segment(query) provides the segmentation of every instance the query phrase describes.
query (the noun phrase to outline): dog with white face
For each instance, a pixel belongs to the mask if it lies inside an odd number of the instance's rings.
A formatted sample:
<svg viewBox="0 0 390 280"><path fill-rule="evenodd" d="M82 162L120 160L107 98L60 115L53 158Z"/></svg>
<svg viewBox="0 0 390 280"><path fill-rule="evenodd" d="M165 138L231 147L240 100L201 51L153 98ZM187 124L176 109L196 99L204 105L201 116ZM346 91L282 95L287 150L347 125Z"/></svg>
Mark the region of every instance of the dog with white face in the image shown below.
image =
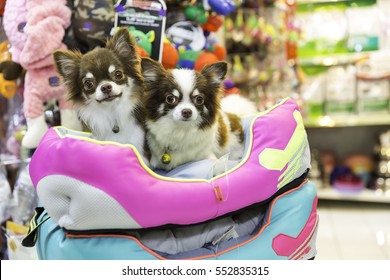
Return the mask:
<svg viewBox="0 0 390 280"><path fill-rule="evenodd" d="M134 145L140 153L144 153L145 136L143 96L143 78L140 66L140 60L136 53L136 43L134 39L126 28L120 28L112 38L108 39L104 48L97 48L83 55L79 51L59 50L53 54L57 69L67 89L68 98L75 104L79 117L91 131L94 139L105 141L113 141L121 143Z"/></svg>
<svg viewBox="0 0 390 280"><path fill-rule="evenodd" d="M240 118L236 115L223 112L220 107L220 98L223 90L222 82L227 72L227 63L219 62L205 66L201 73L194 70L184 69L165 70L161 64L148 58L142 58L141 65L145 86L145 97L147 140L151 155L150 163L152 168L170 170L182 164L193 161L219 158L229 153L229 159L236 160L241 157L244 149L243 138L243 131Z"/></svg>

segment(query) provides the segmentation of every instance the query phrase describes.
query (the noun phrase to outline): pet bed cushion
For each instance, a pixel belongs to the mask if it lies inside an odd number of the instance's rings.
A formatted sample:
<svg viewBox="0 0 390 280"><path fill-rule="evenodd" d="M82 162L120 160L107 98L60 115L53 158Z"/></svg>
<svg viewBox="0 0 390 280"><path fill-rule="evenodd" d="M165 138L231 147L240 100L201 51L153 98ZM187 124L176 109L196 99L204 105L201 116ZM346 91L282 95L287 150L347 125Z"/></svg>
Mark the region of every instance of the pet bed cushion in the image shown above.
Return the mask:
<svg viewBox="0 0 390 280"><path fill-rule="evenodd" d="M192 259L244 260L277 259L310 259L316 256L316 235L318 226L316 186L310 182L305 181L302 185L283 193L267 204L257 205L241 210L237 213L216 219L202 224L164 228L125 230L113 232L77 232L73 233L63 229L44 212L36 221L39 225L37 238L37 250L39 259L49 260L58 259L80 259L99 260L104 259L119 260ZM203 244L199 241L206 239L202 236L208 233L213 234L214 227L210 230L192 232L193 227L207 227L212 224L217 224L230 217L235 220L237 236L231 236L223 240L219 239L214 242ZM180 235L166 239L167 234L170 230L175 233L184 231L192 233L183 240ZM148 240L144 239L149 233ZM225 227L222 222L221 228Z"/></svg>
<svg viewBox="0 0 390 280"><path fill-rule="evenodd" d="M297 186L302 183L310 166L310 153L302 118L296 102L287 98L267 111L243 119L245 134L246 153L239 163L226 162L228 167L235 166L221 175L210 178L210 168L217 162L208 160L181 166L169 173L161 175L149 169L143 162L139 153L133 146L93 140L89 134L69 130L63 127L52 128L46 134L35 152L30 164L30 174L42 204L51 218L62 228L75 231L111 229L134 229L156 227L170 224L183 225L196 224L213 219L257 203L268 201L293 185Z"/></svg>

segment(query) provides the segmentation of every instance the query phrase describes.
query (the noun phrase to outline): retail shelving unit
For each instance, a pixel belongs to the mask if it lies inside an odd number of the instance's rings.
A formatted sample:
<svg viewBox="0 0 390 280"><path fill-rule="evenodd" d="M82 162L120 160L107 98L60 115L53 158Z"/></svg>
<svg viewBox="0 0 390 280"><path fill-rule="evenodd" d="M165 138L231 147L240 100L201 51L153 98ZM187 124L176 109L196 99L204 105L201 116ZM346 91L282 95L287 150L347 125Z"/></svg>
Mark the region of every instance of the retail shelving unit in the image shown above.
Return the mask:
<svg viewBox="0 0 390 280"><path fill-rule="evenodd" d="M340 117L342 116L326 116L313 120L305 120L309 141L312 149L323 151L327 151L332 150L340 159L353 153L372 154L379 134L390 129L390 114L378 115L355 115ZM359 202L382 203L390 203L390 190L384 191L380 189L376 190L366 189L354 192L346 192L340 191L326 184L318 188L318 195L319 199L328 200L353 201Z"/></svg>
<svg viewBox="0 0 390 280"><path fill-rule="evenodd" d="M385 192L381 190L373 190L365 189L361 191L357 192L342 192L335 189L329 186L324 188L319 188L317 191L319 199L326 200L350 201L360 202L381 203L390 203L390 191Z"/></svg>
<svg viewBox="0 0 390 280"><path fill-rule="evenodd" d="M307 128L332 127L347 127L370 126L382 126L390 125L390 114L382 113L384 114L364 114L360 115L340 116L324 116L313 119L305 119L305 125Z"/></svg>
<svg viewBox="0 0 390 280"><path fill-rule="evenodd" d="M357 154L372 155L377 144L379 135L384 132L390 130L390 111L382 113L361 113L356 106L355 113L347 112L343 115L339 114L328 114L325 109L324 116L313 118L306 118L305 123L311 149L321 151L333 153L341 166L343 159L353 154ZM306 51L305 55L299 56L299 65L305 68L308 75L314 75L322 73L335 66L343 66L352 65L378 52L369 48L364 51L339 49L334 45L335 53L326 53L326 51L315 54ZM337 190L325 182L322 187L319 182L318 195L319 199L328 200L353 201L359 202L390 203L390 190L379 190L364 189L360 191L348 192ZM309 11L311 7L329 7L335 4L348 5L354 2L364 3L365 1L369 5L379 4L379 0L375 1L329 0L298 0L298 5L301 5L302 12ZM339 37L337 42L342 42ZM343 9L339 10L340 14ZM357 99L357 91L355 94Z"/></svg>
<svg viewBox="0 0 390 280"><path fill-rule="evenodd" d="M320 125L321 119L315 122L311 121L307 121L307 131L311 148L321 150L332 150L341 158L353 153L372 154L376 143L376 136L380 133L390 129L390 116L386 116L378 121L374 121L374 116L371 116L366 119L360 116L356 116L356 120L353 116L345 118L328 118L332 121L326 120L333 123L324 125L325 121ZM328 185L324 184L324 186L318 188L318 195L319 199L363 202L390 203L390 190L384 191L380 189L376 190L366 189L354 192L346 192L340 191Z"/></svg>

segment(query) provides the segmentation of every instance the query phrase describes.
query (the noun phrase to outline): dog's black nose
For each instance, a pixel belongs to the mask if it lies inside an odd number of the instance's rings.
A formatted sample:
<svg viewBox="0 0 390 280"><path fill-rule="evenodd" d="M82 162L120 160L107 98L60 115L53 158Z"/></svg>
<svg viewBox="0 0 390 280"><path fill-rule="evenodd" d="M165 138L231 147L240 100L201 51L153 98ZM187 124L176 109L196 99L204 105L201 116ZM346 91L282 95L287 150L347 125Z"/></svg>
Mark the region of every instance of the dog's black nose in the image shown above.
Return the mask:
<svg viewBox="0 0 390 280"><path fill-rule="evenodd" d="M192 110L190 109L183 109L181 113L182 113L182 116L186 119L190 118L192 115Z"/></svg>
<svg viewBox="0 0 390 280"><path fill-rule="evenodd" d="M112 89L112 85L108 83L105 84L104 83L101 87L101 91L105 94L107 94L111 93Z"/></svg>

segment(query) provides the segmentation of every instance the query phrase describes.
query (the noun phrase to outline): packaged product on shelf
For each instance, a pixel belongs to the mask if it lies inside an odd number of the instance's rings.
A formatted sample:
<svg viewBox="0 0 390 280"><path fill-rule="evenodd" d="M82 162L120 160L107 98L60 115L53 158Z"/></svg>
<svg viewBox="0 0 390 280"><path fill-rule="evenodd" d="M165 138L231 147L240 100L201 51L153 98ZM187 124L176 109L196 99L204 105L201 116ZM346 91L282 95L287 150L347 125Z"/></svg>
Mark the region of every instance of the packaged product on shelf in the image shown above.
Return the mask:
<svg viewBox="0 0 390 280"><path fill-rule="evenodd" d="M136 39L139 50L142 56L150 57L156 60L161 61L163 46L163 37L165 28L166 14L167 9L165 2L161 0L145 1L132 1L116 0L114 6L116 10L115 16L114 31L118 27L126 26Z"/></svg>
<svg viewBox="0 0 390 280"><path fill-rule="evenodd" d="M379 49L390 49L390 33L388 32L390 25L390 1L386 0L379 0L377 1L378 11L378 17L380 24L380 32L379 45Z"/></svg>
<svg viewBox="0 0 390 280"><path fill-rule="evenodd" d="M377 153L377 157L376 172L377 176L376 181L376 188L380 189L386 192L390 190L390 130L384 132L379 135L379 142L376 153Z"/></svg>
<svg viewBox="0 0 390 280"><path fill-rule="evenodd" d="M345 67L342 66L330 67L326 75L326 83L325 106L325 113L328 115L347 115L352 114L356 112L356 70L354 66L350 65Z"/></svg>
<svg viewBox="0 0 390 280"><path fill-rule="evenodd" d="M335 152L333 151L322 151L319 156L320 160L320 164L322 173L322 179L324 183L323 187L328 187L331 182L331 175L336 167L337 165L338 160Z"/></svg>
<svg viewBox="0 0 390 280"><path fill-rule="evenodd" d="M384 112L389 113L389 95L390 89L389 85L390 71L390 55L382 53L377 53L379 54L372 55L368 58L357 63L357 85L358 107L358 112L361 113Z"/></svg>
<svg viewBox="0 0 390 280"><path fill-rule="evenodd" d="M369 51L378 50L379 46L380 24L378 14L378 10L376 6L376 1L368 0L370 1L359 1L361 6L353 6L346 9L346 14L348 22L348 34L347 47L350 52L354 52Z"/></svg>
<svg viewBox="0 0 390 280"><path fill-rule="evenodd" d="M346 2L338 2L326 5L307 3L298 5L297 14L297 25L301 27L303 40L300 40L298 45L299 53L299 57L312 57L318 55L325 55L339 53L344 53L348 52L346 45L348 36L347 29L348 24L345 16Z"/></svg>
<svg viewBox="0 0 390 280"><path fill-rule="evenodd" d="M335 189L341 192L346 193L357 193L362 191L365 187L365 185L362 179L352 171L350 167L344 166L337 166L333 171L331 175L331 186Z"/></svg>
<svg viewBox="0 0 390 280"><path fill-rule="evenodd" d="M357 154L352 154L345 158L344 162L345 166L349 167L352 170L353 174L357 175L361 180L365 187L369 188L372 181L371 179L372 173L374 170L374 162L371 156L363 154L355 153Z"/></svg>
<svg viewBox="0 0 390 280"><path fill-rule="evenodd" d="M324 112L325 88L325 76L321 74L314 77L306 78L304 82L301 87L302 97L305 103L305 107L304 108L306 116L310 119L314 119L323 116Z"/></svg>
<svg viewBox="0 0 390 280"><path fill-rule="evenodd" d="M359 113L363 113L382 112L388 113L389 109L389 79L357 79L357 83L358 105L358 109Z"/></svg>

